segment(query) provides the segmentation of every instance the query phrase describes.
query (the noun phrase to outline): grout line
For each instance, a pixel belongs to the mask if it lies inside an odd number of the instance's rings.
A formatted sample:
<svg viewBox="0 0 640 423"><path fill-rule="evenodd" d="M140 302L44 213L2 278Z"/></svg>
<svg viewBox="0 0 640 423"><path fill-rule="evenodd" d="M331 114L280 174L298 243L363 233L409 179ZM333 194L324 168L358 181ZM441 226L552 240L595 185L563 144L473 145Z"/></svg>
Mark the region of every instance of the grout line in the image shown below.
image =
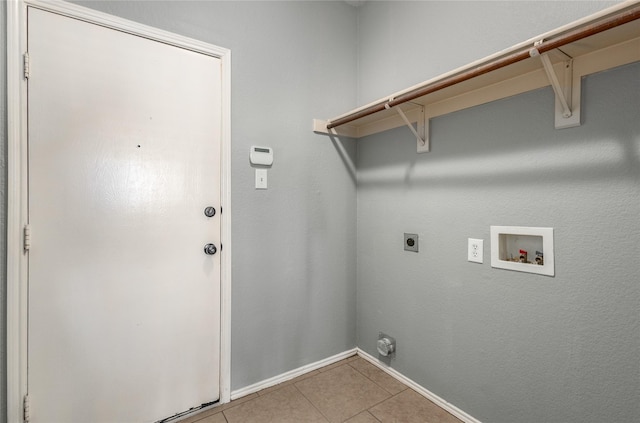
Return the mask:
<svg viewBox="0 0 640 423"><path fill-rule="evenodd" d="M406 391L407 390L403 390L403 391L397 394L391 394L387 392L390 396L374 404L370 407L365 410L367 411L371 410L370 409L375 407L387 401L392 399L401 393Z"/></svg>
<svg viewBox="0 0 640 423"><path fill-rule="evenodd" d="M301 367L259 382L249 386L231 392L231 399L235 400L267 388L295 378L301 375L341 361L345 359L348 359L357 355L357 348L354 348L324 359L317 362L308 364Z"/></svg>
<svg viewBox="0 0 640 423"><path fill-rule="evenodd" d="M368 414L372 416L376 421L382 423L382 421L377 418L370 410L371 409L368 409L366 410Z"/></svg>
<svg viewBox="0 0 640 423"><path fill-rule="evenodd" d="M326 423L331 423L329 419L307 396L297 387L295 383L292 383L293 386L302 396L304 398L311 404L313 408L317 410L320 415L328 422ZM317 374L313 377L318 376Z"/></svg>
<svg viewBox="0 0 640 423"><path fill-rule="evenodd" d="M351 368L364 377L375 385L379 387L388 394L391 395L390 396L372 405L368 408L362 411L366 411L370 414L375 418L372 413L369 412L369 410L384 402L393 398L406 390L405 389L396 394L393 394L385 389L380 385L370 378L361 372L350 364L352 362L356 360L352 360L351 362L347 363ZM408 390L409 387L403 383ZM377 418L376 420L380 421Z"/></svg>
<svg viewBox="0 0 640 423"><path fill-rule="evenodd" d="M405 391L406 389L410 389L410 386L403 382L390 375L371 363L359 356L357 357L361 359L365 362L373 366L374 370L379 370L381 373L390 377L395 381L401 384L405 388L396 393L391 392L388 390L381 384L372 379L350 364L357 360L352 360L345 364L349 364L352 368L379 387L392 396L392 397L400 393Z"/></svg>
<svg viewBox="0 0 640 423"><path fill-rule="evenodd" d="M224 414L224 411L229 410L245 403L253 400L259 397L257 394L252 394L227 403L214 406L213 407L195 414L184 420L184 423L197 423L202 420L210 417L216 414ZM200 414L203 416L195 420L190 419L194 418ZM183 421L179 421L175 423L183 423ZM227 420L225 415L225 420Z"/></svg>
<svg viewBox="0 0 640 423"><path fill-rule="evenodd" d="M385 402L393 399L404 393L409 389L419 394L422 394L402 380L398 379L370 361L366 355L364 356L358 354L357 358L348 357L344 363L337 362L325 366L325 368L331 367L332 368L323 372L324 368L319 368L315 370L315 374L305 377L308 373L298 376L302 379L295 378L284 382L280 388L276 389L268 388L264 388L263 391L270 391L265 394L260 394L260 391L246 396L242 399L233 401L239 403L232 406L229 405L220 411L226 423L230 422L226 416L226 411L276 392L283 388L292 386L322 417L326 423L332 423L329 417L322 412L318 406L297 387L297 383L307 381L317 377L321 377L326 371L331 371L343 368L346 364L352 370L384 391L388 396L342 421L343 423L365 412L375 419L376 422L381 422L370 410ZM366 363L373 366L375 371L379 371L392 377L406 388L394 394L388 391L381 385L356 368L353 364L357 359L361 359ZM452 414L451 412L427 397L432 402L439 408ZM206 418L219 413L213 413L192 423L197 423Z"/></svg>
<svg viewBox="0 0 640 423"><path fill-rule="evenodd" d="M448 402L419 384L405 376L393 368L383 363L382 362L358 347L358 355L394 378L408 386L414 391L426 398L464 423L481 423L480 421L452 404Z"/></svg>
<svg viewBox="0 0 640 423"><path fill-rule="evenodd" d="M359 358L357 354L354 354L354 355L347 357L343 359L327 365L323 367L318 368L317 371L321 373L334 370L334 369L347 365L352 362L358 359Z"/></svg>
<svg viewBox="0 0 640 423"><path fill-rule="evenodd" d="M310 378L320 374L319 368L310 372L301 375L294 378L270 387L262 389L256 392L259 396L263 396L275 392L288 386Z"/></svg>
<svg viewBox="0 0 640 423"><path fill-rule="evenodd" d="M379 387L389 394L393 396L393 394L385 389L379 384L360 371L349 363L346 364L349 364L351 368L364 377L368 380L375 384L375 385Z"/></svg>
<svg viewBox="0 0 640 423"><path fill-rule="evenodd" d="M319 377L327 372L342 368L347 366L371 382L385 391L390 396L386 398L381 402L385 401L393 397L392 394L385 390L372 380L360 372L349 364L360 358L356 355L346 358L347 361L341 364L338 362L328 365L323 368L317 369L319 373L309 378L303 379L304 382L315 377ZM309 401L316 410L330 423L331 421L328 416L327 416L315 405L311 399L310 399L296 386L297 382L292 384L303 396L303 397ZM364 412L368 412L369 408L360 411L356 414L345 419L342 422L349 420ZM377 403L371 406L374 407L380 403ZM379 421L376 417L376 422Z"/></svg>

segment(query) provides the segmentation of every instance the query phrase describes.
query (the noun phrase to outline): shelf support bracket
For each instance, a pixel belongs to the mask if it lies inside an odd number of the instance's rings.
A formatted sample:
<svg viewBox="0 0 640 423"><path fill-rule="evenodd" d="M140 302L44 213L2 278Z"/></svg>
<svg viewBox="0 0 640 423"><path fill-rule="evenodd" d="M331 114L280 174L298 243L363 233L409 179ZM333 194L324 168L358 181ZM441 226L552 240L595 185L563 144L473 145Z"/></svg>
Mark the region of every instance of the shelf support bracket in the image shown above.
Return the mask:
<svg viewBox="0 0 640 423"><path fill-rule="evenodd" d="M384 108L388 110L392 109L396 110L399 115L416 138L417 146L417 153L430 152L430 145L428 137L428 120L425 115L425 107L421 105L416 122L416 129L402 109L398 106L393 107L386 103Z"/></svg>
<svg viewBox="0 0 640 423"><path fill-rule="evenodd" d="M540 53L537 47L544 41L539 39L529 51L530 57L539 57L552 88L555 94L556 102L556 114L555 125L556 129L579 126L580 124L579 106L577 112L573 108L574 101L573 89L574 85L573 76L573 59L557 49L558 53L564 56L563 67L562 84L550 59L548 53ZM580 90L579 85L576 89ZM579 100L579 91L577 96Z"/></svg>

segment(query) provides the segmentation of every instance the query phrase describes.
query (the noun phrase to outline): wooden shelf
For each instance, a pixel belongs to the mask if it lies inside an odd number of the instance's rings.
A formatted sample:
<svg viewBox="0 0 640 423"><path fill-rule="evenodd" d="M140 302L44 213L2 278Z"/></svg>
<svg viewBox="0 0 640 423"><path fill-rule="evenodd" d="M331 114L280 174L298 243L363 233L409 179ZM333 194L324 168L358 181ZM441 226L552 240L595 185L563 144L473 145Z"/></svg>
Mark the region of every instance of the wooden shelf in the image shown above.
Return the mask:
<svg viewBox="0 0 640 423"><path fill-rule="evenodd" d="M426 146L421 146L421 141L417 140L419 151L428 151L428 123L430 118L551 85L553 75L557 76L556 115L556 129L580 125L580 83L583 76L609 69L640 60L640 0L624 2L583 19L531 39L505 50L336 117L328 120L314 119L313 127L314 132L358 138L406 125L397 108L401 109L410 122L417 122L417 131L423 133ZM564 117L560 97L564 97L571 107L571 117ZM551 69L545 70L541 56L547 56Z"/></svg>

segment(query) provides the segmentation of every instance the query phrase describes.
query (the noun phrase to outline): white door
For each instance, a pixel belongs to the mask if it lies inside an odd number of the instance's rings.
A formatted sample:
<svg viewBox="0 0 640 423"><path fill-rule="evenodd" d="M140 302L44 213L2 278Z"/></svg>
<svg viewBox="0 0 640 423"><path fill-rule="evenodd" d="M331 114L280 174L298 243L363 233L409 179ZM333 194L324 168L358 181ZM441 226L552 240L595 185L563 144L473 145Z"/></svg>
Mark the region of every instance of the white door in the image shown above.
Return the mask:
<svg viewBox="0 0 640 423"><path fill-rule="evenodd" d="M28 14L28 47L30 58L30 77L28 82L29 134L29 220L32 243L29 253L28 387L32 422L127 423L157 421L219 398L220 310L220 186L221 68L217 58L30 7ZM206 254L203 247L210 242L218 248L217 254ZM206 206L217 209L213 217L204 216Z"/></svg>

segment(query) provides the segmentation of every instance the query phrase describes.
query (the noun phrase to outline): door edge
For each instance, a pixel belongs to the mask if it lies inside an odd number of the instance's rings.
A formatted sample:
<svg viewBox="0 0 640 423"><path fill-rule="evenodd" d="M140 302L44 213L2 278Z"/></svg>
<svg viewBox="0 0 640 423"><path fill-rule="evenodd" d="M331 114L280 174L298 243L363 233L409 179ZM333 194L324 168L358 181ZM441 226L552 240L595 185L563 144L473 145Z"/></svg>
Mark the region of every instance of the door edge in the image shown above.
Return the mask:
<svg viewBox="0 0 640 423"><path fill-rule="evenodd" d="M7 239L7 296L6 300L7 326L6 344L7 404L7 423L24 421L24 398L28 391L27 336L28 304L27 291L28 256L23 249L23 228L28 222L27 183L27 82L23 73L23 54L27 52L27 8L32 7L82 20L211 56L220 59L222 68L221 93L222 130L221 139L221 205L224 209L221 219L221 243L227 247L221 257L220 294L220 358L219 403L230 402L231 380L231 244L231 51L225 48L83 7L62 1L34 0L15 0L7 2Z"/></svg>

